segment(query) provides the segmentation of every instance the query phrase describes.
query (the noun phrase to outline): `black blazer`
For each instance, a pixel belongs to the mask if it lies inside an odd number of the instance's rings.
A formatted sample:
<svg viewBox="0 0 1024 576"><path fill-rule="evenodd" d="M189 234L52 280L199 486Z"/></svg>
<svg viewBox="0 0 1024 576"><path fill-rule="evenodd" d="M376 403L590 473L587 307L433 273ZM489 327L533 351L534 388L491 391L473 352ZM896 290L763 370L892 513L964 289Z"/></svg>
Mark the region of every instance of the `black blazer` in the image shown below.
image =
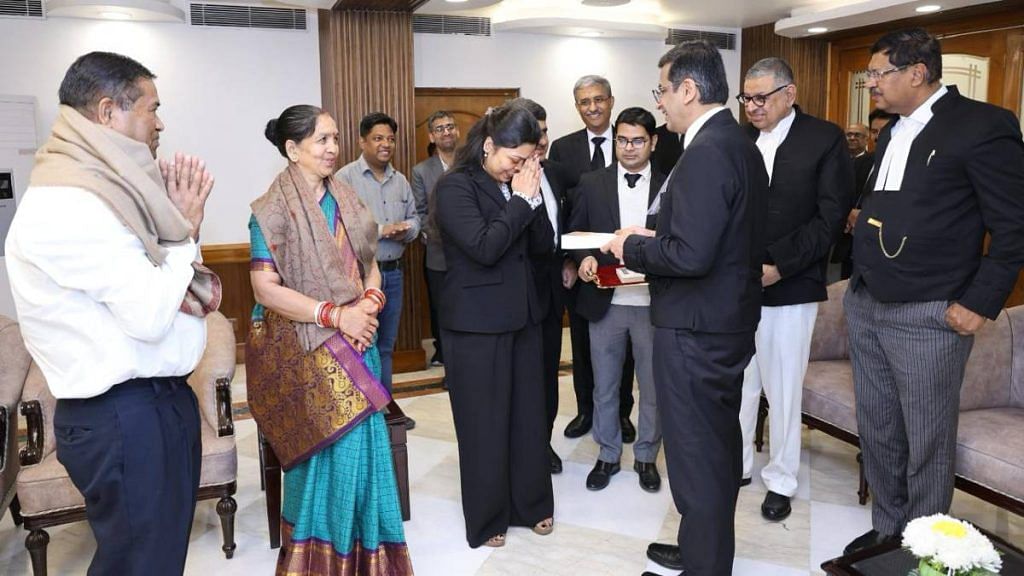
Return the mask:
<svg viewBox="0 0 1024 576"><path fill-rule="evenodd" d="M866 184L874 162L874 153L866 152L860 156L853 159L854 175L854 186L853 190L854 200L851 208L861 208L863 201L867 194ZM844 232L836 242L830 261L836 263L851 261L853 236Z"/></svg>
<svg viewBox="0 0 1024 576"><path fill-rule="evenodd" d="M622 227L618 196L618 163L601 170L593 171L583 175L576 192L577 201L569 227L570 231L613 232ZM614 290L597 288L595 284L581 281L576 303L576 311L589 321L596 322L603 318L611 304ZM573 251L573 258L579 263L587 256L594 256L600 265L613 265L619 262L612 254L602 254L599 250ZM652 167L648 206L654 201L665 179L664 175L657 171ZM654 228L657 216L649 215L645 227Z"/></svg>
<svg viewBox="0 0 1024 576"><path fill-rule="evenodd" d="M516 331L530 323L538 323L547 312L538 297L531 259L531 254L548 255L554 248L550 224L543 206L532 210L526 201L516 196L506 201L497 183L479 167L463 171L449 172L442 176L435 189L437 200L437 223L441 233L447 268L442 288L439 321L442 328L464 332L497 333Z"/></svg>
<svg viewBox="0 0 1024 576"><path fill-rule="evenodd" d="M656 132L658 139L657 145L652 154L651 159L652 164L657 171L665 175L671 172L682 153L681 135L668 131L667 124L663 124L657 127Z"/></svg>
<svg viewBox="0 0 1024 576"><path fill-rule="evenodd" d="M547 178L558 205L557 212L559 219L559 237L556 239L554 249L546 255L539 255L534 258L534 274L542 307L555 310L559 315L564 308L564 298L561 273L563 262L567 256L560 248L560 235L568 231L565 213L564 201L569 190L576 186L576 180L572 172L560 163L549 160L543 161L544 174ZM545 209L543 205L538 210Z"/></svg>
<svg viewBox="0 0 1024 576"><path fill-rule="evenodd" d="M737 333L754 331L760 318L762 289L760 284L763 249L763 229L768 191L768 179L760 153L727 109L715 114L707 121L685 149L661 199L655 237L630 236L625 243L624 260L628 268L648 274L652 300L651 316L653 324L659 327L718 333Z"/></svg>
<svg viewBox="0 0 1024 576"><path fill-rule="evenodd" d="M787 136L776 152L768 196L763 263L777 266L782 280L764 289L762 306L792 305L827 300L826 273L829 250L842 233L852 200L854 174L844 134L838 126L803 113L798 109ZM752 141L756 142L760 131L749 123L744 128Z"/></svg>
<svg viewBox="0 0 1024 576"><path fill-rule="evenodd" d="M566 166L577 181L582 174L591 171L591 159L590 144L587 129L585 128L561 137L552 142L549 152L549 158ZM615 146L613 141L611 147L612 152L611 165L615 164Z"/></svg>
<svg viewBox="0 0 1024 576"><path fill-rule="evenodd" d="M932 105L933 117L912 142L900 191L874 191L875 183L895 122L888 124L879 135L875 166L866 186L870 190L855 227L851 285L855 290L864 284L873 297L884 302L910 302L953 299L973 311L995 320L1016 281L1024 260L1024 146L1017 118L1007 110L961 96L955 86L947 86L949 92ZM987 254L981 254L986 230L991 236Z"/></svg>

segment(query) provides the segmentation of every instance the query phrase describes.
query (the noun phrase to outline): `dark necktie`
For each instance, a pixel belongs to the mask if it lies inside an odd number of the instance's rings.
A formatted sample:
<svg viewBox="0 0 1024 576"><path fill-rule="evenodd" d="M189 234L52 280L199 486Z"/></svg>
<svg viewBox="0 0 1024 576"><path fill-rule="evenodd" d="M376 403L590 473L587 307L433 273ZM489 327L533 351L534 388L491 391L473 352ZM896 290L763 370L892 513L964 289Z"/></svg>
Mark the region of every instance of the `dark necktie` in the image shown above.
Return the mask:
<svg viewBox="0 0 1024 576"><path fill-rule="evenodd" d="M636 187L637 181L641 178L642 174L636 173L628 173L624 175L627 182L628 187L632 189Z"/></svg>
<svg viewBox="0 0 1024 576"><path fill-rule="evenodd" d="M605 137L594 137L590 140L594 143L594 151L591 162L591 169L594 170L606 167L606 160L601 146L606 139Z"/></svg>

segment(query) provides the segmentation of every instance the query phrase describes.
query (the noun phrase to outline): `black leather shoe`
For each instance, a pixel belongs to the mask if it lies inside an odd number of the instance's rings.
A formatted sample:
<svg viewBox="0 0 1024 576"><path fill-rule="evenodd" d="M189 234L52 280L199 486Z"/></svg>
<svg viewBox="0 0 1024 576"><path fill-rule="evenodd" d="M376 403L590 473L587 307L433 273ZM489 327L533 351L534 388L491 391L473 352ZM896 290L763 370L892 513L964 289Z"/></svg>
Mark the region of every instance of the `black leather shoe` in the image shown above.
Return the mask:
<svg viewBox="0 0 1024 576"><path fill-rule="evenodd" d="M654 493L660 490L661 481L659 473L654 463L646 463L638 461L634 463L634 470L638 473L640 486L644 491Z"/></svg>
<svg viewBox="0 0 1024 576"><path fill-rule="evenodd" d="M845 556L879 545L893 543L899 543L901 539L899 535L884 534L872 529L858 537L845 547L843 555Z"/></svg>
<svg viewBox="0 0 1024 576"><path fill-rule="evenodd" d="M677 570L683 570L679 546L671 544L651 543L647 549L647 557L652 561L666 568Z"/></svg>
<svg viewBox="0 0 1024 576"><path fill-rule="evenodd" d="M416 421L412 418L408 416L406 416L406 420L405 429L408 431L413 430L416 426Z"/></svg>
<svg viewBox="0 0 1024 576"><path fill-rule="evenodd" d="M623 443L629 444L635 441L637 433L636 429L631 422L628 416L620 418L621 434Z"/></svg>
<svg viewBox="0 0 1024 576"><path fill-rule="evenodd" d="M548 453L550 465L550 472L553 474L560 474L563 470L563 464L561 459L549 444Z"/></svg>
<svg viewBox="0 0 1024 576"><path fill-rule="evenodd" d="M741 478L739 485L741 488L750 485L752 482L752 478L748 477L749 478Z"/></svg>
<svg viewBox="0 0 1024 576"><path fill-rule="evenodd" d="M761 509L762 516L766 519L772 521L781 521L788 517L791 513L790 497L784 496L769 490L762 504Z"/></svg>
<svg viewBox="0 0 1024 576"><path fill-rule="evenodd" d="M598 460L591 472L587 475L586 486L588 490L595 491L601 490L608 486L610 481L610 477L620 471L620 463L611 463Z"/></svg>
<svg viewBox="0 0 1024 576"><path fill-rule="evenodd" d="M566 427L564 433L565 436L571 438L578 438L586 434L591 430L592 424L592 419L591 415L585 415L581 413L576 416Z"/></svg>

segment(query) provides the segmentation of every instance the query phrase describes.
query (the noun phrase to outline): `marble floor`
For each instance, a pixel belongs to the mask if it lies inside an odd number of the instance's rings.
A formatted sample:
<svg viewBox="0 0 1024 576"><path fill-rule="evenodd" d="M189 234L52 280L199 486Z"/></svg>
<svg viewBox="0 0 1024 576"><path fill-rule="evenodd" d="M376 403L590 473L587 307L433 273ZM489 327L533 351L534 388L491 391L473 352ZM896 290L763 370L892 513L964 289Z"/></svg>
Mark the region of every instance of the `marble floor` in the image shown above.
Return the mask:
<svg viewBox="0 0 1024 576"><path fill-rule="evenodd" d="M673 506L666 484L658 494L648 494L639 488L629 449L623 452L622 470L604 491L588 492L584 480L597 457L597 445L588 437L572 440L560 434L575 412L571 377L566 370L560 380L561 402L553 445L564 461L564 473L553 477L556 527L552 535L541 537L524 528L511 528L505 548L472 550L465 544L459 494L458 458L449 400L444 392L428 393L443 370L437 368L397 377L398 383L421 394L398 401L418 425L408 438L412 518L406 525L406 534L416 573L421 576L501 575L639 575L643 570L671 574L646 560L644 552L649 541L672 542L680 519ZM870 510L856 502L857 474L854 448L822 433L804 430L799 492L793 502L793 513L785 522L775 523L761 519L759 508L766 491L756 472L767 462L767 452L756 454L754 482L741 490L736 516L737 546L734 574L748 576L803 576L821 573L820 563L839 554L848 541L870 528ZM186 575L272 575L277 552L269 549L264 497L260 490L255 424L240 407L235 429L239 454L235 557L227 561L222 554L219 520L212 501L198 503ZM49 574L84 575L95 545L87 524L79 523L50 529ZM1024 545L1024 519L957 491L952 512L1020 546ZM0 521L0 575L31 575L30 562L24 548L25 530L14 526L8 513ZM233 388L237 407L244 401L244 370L239 369ZM657 464L664 475L663 455Z"/></svg>

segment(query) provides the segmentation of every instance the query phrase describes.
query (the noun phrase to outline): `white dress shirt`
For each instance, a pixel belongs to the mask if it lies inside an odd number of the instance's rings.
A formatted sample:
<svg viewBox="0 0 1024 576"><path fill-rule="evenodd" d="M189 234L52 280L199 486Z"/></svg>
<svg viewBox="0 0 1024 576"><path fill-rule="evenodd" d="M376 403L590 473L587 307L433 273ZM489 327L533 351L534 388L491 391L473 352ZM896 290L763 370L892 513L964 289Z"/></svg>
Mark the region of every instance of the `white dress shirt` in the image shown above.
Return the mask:
<svg viewBox="0 0 1024 576"><path fill-rule="evenodd" d="M140 240L115 215L103 200L89 191L71 187L30 187L21 202L6 241L6 262L22 335L28 350L46 378L51 392L57 398L86 398L100 395L115 385L133 378L186 375L195 368L206 346L205 320L178 311L194 273L192 263L199 255L195 242L167 247L169 253L161 266L152 265Z"/></svg>
<svg viewBox="0 0 1024 576"><path fill-rule="evenodd" d="M601 147L605 161L605 167L610 166L614 158L612 150L613 140L613 131L610 124L606 132L599 134L595 133L587 129L588 149L590 152L590 158L593 158L595 146L592 140L595 137L603 137L606 139L602 142Z"/></svg>
<svg viewBox="0 0 1024 576"><path fill-rule="evenodd" d="M936 101L949 91L944 85L940 85L939 89L923 103L909 116L901 116L891 130L889 143L886 148L884 156L878 164L878 175L876 179L874 190L880 190L899 191L901 187L911 146L916 138L933 116L932 107Z"/></svg>
<svg viewBox="0 0 1024 576"><path fill-rule="evenodd" d="M779 121L773 129L769 131L761 131L756 142L756 146L760 150L769 179L769 183L771 182L776 154L778 149L787 137L796 115L795 109L791 109L790 113Z"/></svg>
<svg viewBox="0 0 1024 576"><path fill-rule="evenodd" d="M541 193L546 211L554 234L555 247L559 246L559 239L558 205L551 187L546 175L541 173Z"/></svg>
<svg viewBox="0 0 1024 576"><path fill-rule="evenodd" d="M617 191L620 221L620 229L635 225L645 227L648 209L651 175L651 166L649 162L641 172L641 176L633 189L629 187L624 175L628 173L622 165L618 163ZM611 301L612 305L635 306L650 306L650 294L647 286L628 286L615 288Z"/></svg>

